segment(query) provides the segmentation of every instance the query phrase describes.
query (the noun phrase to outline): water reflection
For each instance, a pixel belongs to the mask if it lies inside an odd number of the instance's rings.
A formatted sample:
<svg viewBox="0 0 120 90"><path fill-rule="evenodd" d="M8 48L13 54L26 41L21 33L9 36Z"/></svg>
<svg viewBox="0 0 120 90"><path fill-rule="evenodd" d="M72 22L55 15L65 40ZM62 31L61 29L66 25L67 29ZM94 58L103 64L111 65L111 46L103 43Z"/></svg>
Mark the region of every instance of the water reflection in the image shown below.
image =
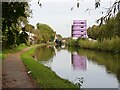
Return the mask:
<svg viewBox="0 0 120 90"><path fill-rule="evenodd" d="M42 63L44 63L45 66L51 67L51 64L53 60L53 56L55 55L55 50L53 46L46 45L48 46L41 46L37 47L36 51L35 52L35 56L37 60L38 61Z"/></svg>
<svg viewBox="0 0 120 90"><path fill-rule="evenodd" d="M55 54L55 51L53 47L48 45L49 46L41 46L37 47L36 51L35 52L36 57L38 61L47 61L51 59L52 59Z"/></svg>
<svg viewBox="0 0 120 90"><path fill-rule="evenodd" d="M119 58L115 58L114 55L113 55L110 53L101 52L97 52L89 50L86 50L80 49L76 51L78 52L78 54L82 55L87 56L88 60L93 62L94 63L98 64L99 65L103 65L105 68L107 72L107 73L112 74L114 74L116 77L117 75L117 77L120 83L120 59Z"/></svg>
<svg viewBox="0 0 120 90"><path fill-rule="evenodd" d="M118 84L120 81L120 60L119 58L115 58L112 54L108 53L91 51L92 50L85 50L77 48L78 49L74 48L61 49L60 47L54 48L56 47L38 47L36 50L36 57L38 61L46 66L50 67L56 74L62 78L67 79L72 82L75 83L82 85L82 87L87 88L118 88Z"/></svg>
<svg viewBox="0 0 120 90"><path fill-rule="evenodd" d="M79 55L75 52L76 53L72 53L71 56L72 65L75 70L86 70L87 66L87 60L86 62L87 58L85 56L81 56Z"/></svg>

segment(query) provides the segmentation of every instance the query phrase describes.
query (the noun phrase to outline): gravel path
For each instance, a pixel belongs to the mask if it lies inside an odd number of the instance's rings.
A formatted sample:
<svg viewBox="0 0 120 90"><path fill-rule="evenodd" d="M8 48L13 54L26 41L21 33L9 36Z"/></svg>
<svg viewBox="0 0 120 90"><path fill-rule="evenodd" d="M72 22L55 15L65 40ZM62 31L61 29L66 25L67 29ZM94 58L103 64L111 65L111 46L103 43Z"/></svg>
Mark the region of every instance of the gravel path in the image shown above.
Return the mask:
<svg viewBox="0 0 120 90"><path fill-rule="evenodd" d="M3 64L2 69L3 73L2 71L2 88L35 88L39 87L35 84L35 81L30 77L32 76L28 75L27 71L21 59L20 60L20 55L25 52L29 50L29 49L33 47L29 47L27 48L26 48L21 51L14 53L13 53L9 55L8 56L4 61L3 59Z"/></svg>

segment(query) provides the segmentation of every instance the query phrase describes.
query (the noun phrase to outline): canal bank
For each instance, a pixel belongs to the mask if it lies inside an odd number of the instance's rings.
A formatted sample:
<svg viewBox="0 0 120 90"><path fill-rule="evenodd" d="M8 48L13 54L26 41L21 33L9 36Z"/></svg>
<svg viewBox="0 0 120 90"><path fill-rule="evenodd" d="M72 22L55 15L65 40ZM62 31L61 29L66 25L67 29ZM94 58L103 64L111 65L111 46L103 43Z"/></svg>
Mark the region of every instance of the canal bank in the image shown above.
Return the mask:
<svg viewBox="0 0 120 90"><path fill-rule="evenodd" d="M56 73L50 69L51 68L46 67L40 63L38 63L35 59L35 49L37 48L34 48L30 50L29 51L24 53L24 54L21 55L21 59L22 59L26 67L31 73L30 73L34 79L35 79L39 86L41 86L43 88L78 88L78 86L74 84L73 85L70 81L63 79L56 75ZM62 65L61 66L62 68Z"/></svg>
<svg viewBox="0 0 120 90"><path fill-rule="evenodd" d="M118 54L119 56L120 52L120 38L118 37L114 37L116 38L106 39L105 39L102 41L101 42L96 40L92 40L84 39L85 38L81 39L83 38L80 39L80 38L76 40L72 39L68 39L67 45L70 47L80 47L81 48L93 50L100 51L110 52L116 55Z"/></svg>
<svg viewBox="0 0 120 90"><path fill-rule="evenodd" d="M120 58L117 58L113 56L115 55L111 53L101 52L97 52L93 50L89 50L78 48L71 48L49 47L51 48L45 47L37 47L35 51L36 61L37 63L42 64L47 67L51 69L53 71L60 77L64 79L66 79L75 84L80 84L81 86L81 88L118 88L118 83L119 85L120 79L119 68Z"/></svg>

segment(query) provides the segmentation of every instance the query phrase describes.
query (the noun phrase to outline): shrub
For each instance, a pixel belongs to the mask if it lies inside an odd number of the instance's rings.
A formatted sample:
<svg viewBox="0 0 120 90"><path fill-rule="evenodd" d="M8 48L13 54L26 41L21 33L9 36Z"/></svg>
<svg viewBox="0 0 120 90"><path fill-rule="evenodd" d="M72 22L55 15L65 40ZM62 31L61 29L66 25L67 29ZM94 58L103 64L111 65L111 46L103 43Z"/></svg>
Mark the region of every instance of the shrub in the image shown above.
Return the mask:
<svg viewBox="0 0 120 90"><path fill-rule="evenodd" d="M75 46L76 44L76 40L75 40L71 38L68 40L68 46Z"/></svg>
<svg viewBox="0 0 120 90"><path fill-rule="evenodd" d="M68 45L71 46L78 46L82 48L91 49L96 50L109 51L114 53L117 54L119 53L120 55L120 38L118 37L113 37L115 38L107 39L103 39L102 43L101 41L92 41L94 40L89 41L88 39L79 39L75 41L76 40L71 39L68 41Z"/></svg>

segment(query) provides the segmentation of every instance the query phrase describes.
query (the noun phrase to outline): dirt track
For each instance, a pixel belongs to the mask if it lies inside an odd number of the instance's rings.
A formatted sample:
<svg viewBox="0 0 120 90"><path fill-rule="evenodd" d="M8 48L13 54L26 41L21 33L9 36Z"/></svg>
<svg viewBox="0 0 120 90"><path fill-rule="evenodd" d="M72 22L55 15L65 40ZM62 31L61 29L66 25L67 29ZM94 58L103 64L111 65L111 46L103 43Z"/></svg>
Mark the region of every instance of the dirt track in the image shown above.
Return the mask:
<svg viewBox="0 0 120 90"><path fill-rule="evenodd" d="M2 72L3 70L2 75L2 88L36 88L38 87L35 83L33 79L32 79L30 75L28 75L27 71L21 59L20 60L20 55L24 52L29 50L29 49L33 47L29 47L24 49L23 50L16 53L13 53L9 55L8 56L5 60L3 60Z"/></svg>

